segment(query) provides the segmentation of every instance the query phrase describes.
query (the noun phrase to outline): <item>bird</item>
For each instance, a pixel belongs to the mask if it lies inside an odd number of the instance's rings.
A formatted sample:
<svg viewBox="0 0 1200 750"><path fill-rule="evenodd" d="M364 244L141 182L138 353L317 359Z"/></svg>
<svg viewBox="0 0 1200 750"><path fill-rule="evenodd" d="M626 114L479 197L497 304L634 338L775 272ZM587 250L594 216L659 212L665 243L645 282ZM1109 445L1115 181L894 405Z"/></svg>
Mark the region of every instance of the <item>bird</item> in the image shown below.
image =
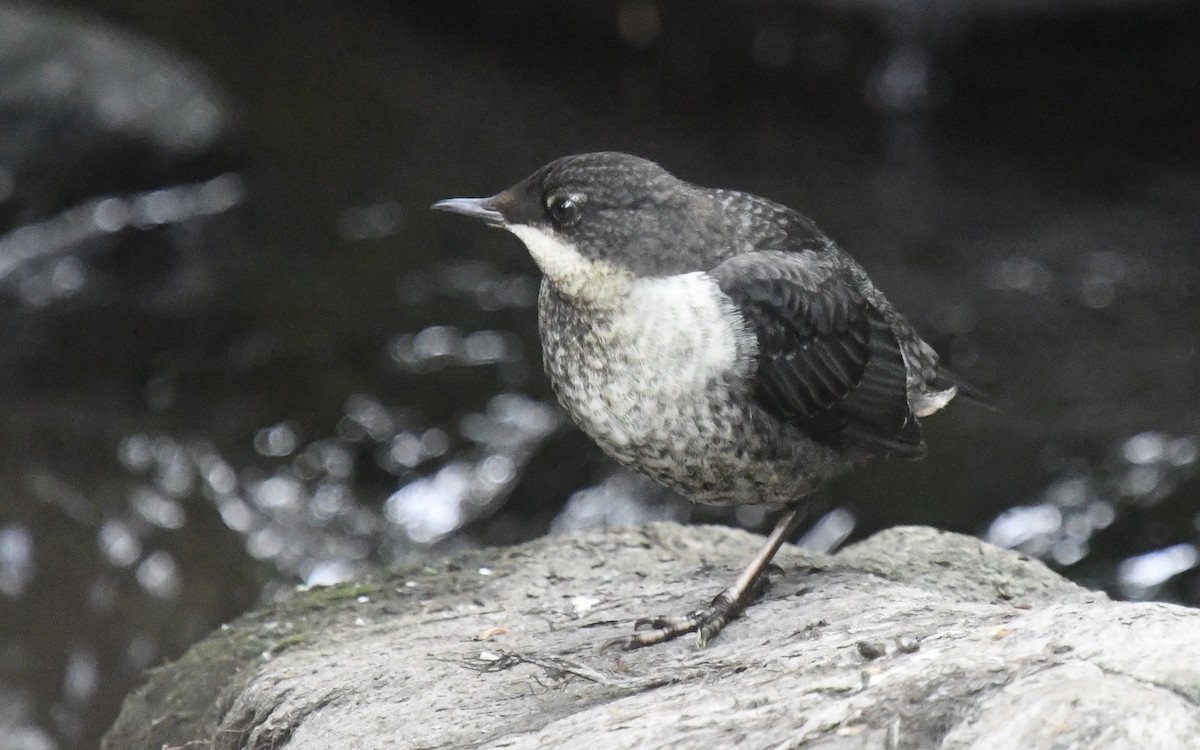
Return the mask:
<svg viewBox="0 0 1200 750"><path fill-rule="evenodd" d="M439 200L432 208L469 217L508 231L522 241L542 275L538 299L538 324L545 370L559 403L572 420L614 460L697 502L717 506L768 503L786 508L761 548L739 577L706 605L682 615L646 617L636 622L633 634L604 644L628 650L660 643L694 631L700 647L710 641L766 588L772 557L802 522L814 493L832 479L878 456L917 459L926 453L920 422L961 394L983 402L984 396L940 365L938 356L868 277L865 269L798 210L746 192L702 187L678 178L653 161L615 151L562 156L492 197Z"/></svg>

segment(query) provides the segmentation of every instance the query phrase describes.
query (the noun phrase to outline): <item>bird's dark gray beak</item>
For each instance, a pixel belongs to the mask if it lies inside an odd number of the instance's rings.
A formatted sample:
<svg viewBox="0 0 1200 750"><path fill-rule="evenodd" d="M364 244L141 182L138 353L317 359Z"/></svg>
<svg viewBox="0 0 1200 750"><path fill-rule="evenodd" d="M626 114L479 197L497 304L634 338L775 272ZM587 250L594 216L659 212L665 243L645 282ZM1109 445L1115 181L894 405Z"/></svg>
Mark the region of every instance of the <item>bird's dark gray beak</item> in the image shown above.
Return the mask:
<svg viewBox="0 0 1200 750"><path fill-rule="evenodd" d="M481 220L493 226L501 226L505 220L496 203L496 196L489 198L456 198L439 201L432 206L433 209L455 213Z"/></svg>

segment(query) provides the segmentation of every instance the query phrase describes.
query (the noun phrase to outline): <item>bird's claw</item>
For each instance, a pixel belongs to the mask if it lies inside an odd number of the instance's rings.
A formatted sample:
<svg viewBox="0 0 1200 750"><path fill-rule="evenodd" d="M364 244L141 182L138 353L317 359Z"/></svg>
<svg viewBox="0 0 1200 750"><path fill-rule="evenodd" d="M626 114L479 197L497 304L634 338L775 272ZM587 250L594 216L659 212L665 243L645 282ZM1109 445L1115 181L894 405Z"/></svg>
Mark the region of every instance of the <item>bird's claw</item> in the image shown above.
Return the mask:
<svg viewBox="0 0 1200 750"><path fill-rule="evenodd" d="M702 648L751 602L757 599L769 588L771 575L782 571L776 564L756 562L748 571L755 574L747 583L737 582L716 596L709 605L680 616L656 616L641 618L634 623L634 634L605 642L601 647L601 651L616 650L628 651L668 641L695 631L697 646ZM778 546L778 540L782 539L797 516L793 510L792 517L783 519L773 533L767 551L772 555Z"/></svg>
<svg viewBox="0 0 1200 750"><path fill-rule="evenodd" d="M702 621L705 615L706 609L700 609L681 616L665 616L661 615L641 618L634 623L634 631L670 629L679 629L681 634L695 628L695 623Z"/></svg>
<svg viewBox="0 0 1200 750"><path fill-rule="evenodd" d="M697 647L704 647L708 641L715 637L739 609L726 592L722 592L707 606L679 616L653 616L639 619L634 626L635 633L629 636L613 639L602 645L602 650L632 650L667 641L692 632L697 633Z"/></svg>

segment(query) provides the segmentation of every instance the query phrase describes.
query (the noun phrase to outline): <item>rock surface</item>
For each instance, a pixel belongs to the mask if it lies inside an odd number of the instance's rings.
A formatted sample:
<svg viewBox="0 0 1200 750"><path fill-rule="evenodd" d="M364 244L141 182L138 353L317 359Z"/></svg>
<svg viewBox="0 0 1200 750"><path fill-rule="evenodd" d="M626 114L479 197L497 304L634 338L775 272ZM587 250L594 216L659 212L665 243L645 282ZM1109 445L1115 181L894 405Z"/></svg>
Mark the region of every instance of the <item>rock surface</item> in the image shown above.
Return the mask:
<svg viewBox="0 0 1200 750"><path fill-rule="evenodd" d="M829 557L786 546L776 559L783 569L764 598L702 651L689 638L631 653L603 652L597 645L627 632L633 620L646 614L683 612L715 594L750 556L761 540L732 529L661 524L639 529L550 537L519 547L476 551L375 577L356 584L309 590L229 624L174 663L159 669L129 698L103 746L111 750L161 747L286 748L581 747L592 741L608 748L680 747L863 748L1194 748L1200 719L1200 612L1166 604L1120 603L1075 586L1035 562L970 538L922 528L895 528Z"/></svg>

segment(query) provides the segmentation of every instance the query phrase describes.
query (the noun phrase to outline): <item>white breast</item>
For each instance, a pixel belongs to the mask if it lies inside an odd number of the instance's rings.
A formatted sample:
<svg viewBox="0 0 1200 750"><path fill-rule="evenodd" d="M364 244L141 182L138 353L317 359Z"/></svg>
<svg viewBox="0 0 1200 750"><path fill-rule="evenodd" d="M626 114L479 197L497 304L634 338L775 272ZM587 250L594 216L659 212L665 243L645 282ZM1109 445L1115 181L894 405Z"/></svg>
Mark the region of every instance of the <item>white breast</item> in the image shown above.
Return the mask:
<svg viewBox="0 0 1200 750"><path fill-rule="evenodd" d="M740 314L711 277L701 271L664 278L640 279L632 284L624 314L614 321L613 336L634 341L643 361L662 375L660 387L681 393L702 388L712 380L743 374L754 354L755 340L744 324Z"/></svg>
<svg viewBox="0 0 1200 750"><path fill-rule="evenodd" d="M638 277L611 262L589 258L550 232L527 226L509 226L509 230L522 240L556 294L542 297L544 323L552 328L542 331L547 366L562 404L586 432L621 459L627 446L666 445L683 432L717 435L715 394L749 374L755 360L757 343L734 304L707 273L695 272L663 277Z"/></svg>
<svg viewBox="0 0 1200 750"><path fill-rule="evenodd" d="M686 435L723 435L717 408L726 401L719 395L751 371L756 343L729 302L709 276L698 272L673 277L635 280L628 288L622 305L601 318L575 341L546 351L561 401L579 424L620 459L627 448L645 450L678 442Z"/></svg>

